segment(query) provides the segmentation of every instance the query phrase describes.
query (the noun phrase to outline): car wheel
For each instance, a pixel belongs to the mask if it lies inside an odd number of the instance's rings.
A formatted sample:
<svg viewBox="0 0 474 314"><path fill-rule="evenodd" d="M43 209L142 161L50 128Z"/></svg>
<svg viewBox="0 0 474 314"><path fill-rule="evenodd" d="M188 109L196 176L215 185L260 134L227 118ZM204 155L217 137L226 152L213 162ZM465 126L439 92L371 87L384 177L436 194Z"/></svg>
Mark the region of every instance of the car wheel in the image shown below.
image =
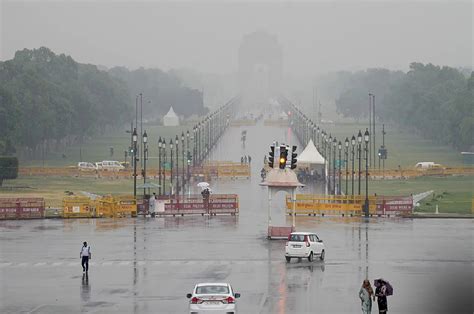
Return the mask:
<svg viewBox="0 0 474 314"><path fill-rule="evenodd" d="M286 260L288 263L291 261L291 257L288 257L287 255Z"/></svg>
<svg viewBox="0 0 474 314"><path fill-rule="evenodd" d="M322 250L320 257L320 261L321 259L323 261L325 257L325 250Z"/></svg>
<svg viewBox="0 0 474 314"><path fill-rule="evenodd" d="M312 251L308 257L308 261L311 262L313 261L313 253Z"/></svg>

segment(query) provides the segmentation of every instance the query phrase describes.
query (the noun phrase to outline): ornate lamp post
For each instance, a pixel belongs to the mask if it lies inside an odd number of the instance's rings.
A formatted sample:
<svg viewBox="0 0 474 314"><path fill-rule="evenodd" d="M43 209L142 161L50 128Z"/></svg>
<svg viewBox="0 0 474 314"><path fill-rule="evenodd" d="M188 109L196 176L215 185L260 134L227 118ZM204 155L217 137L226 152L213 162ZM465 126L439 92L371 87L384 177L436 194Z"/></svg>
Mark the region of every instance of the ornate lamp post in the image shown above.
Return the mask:
<svg viewBox="0 0 474 314"><path fill-rule="evenodd" d="M166 171L164 165L162 168L162 181L163 183L162 194L166 194L166 188L165 190L166 184ZM162 153L164 160L164 164L165 166L167 162L166 147L166 141L163 137L162 144Z"/></svg>
<svg viewBox="0 0 474 314"><path fill-rule="evenodd" d="M193 161L193 167L196 167L196 154L197 148L196 150L197 140L197 128L195 125L193 128L193 157L192 155Z"/></svg>
<svg viewBox="0 0 474 314"><path fill-rule="evenodd" d="M338 171L339 182L338 183L338 193L336 194L340 195L342 194L341 187L341 179L342 175L341 168L341 158L342 144L340 140L338 143L339 158Z"/></svg>
<svg viewBox="0 0 474 314"><path fill-rule="evenodd" d="M316 145L319 152L320 144L319 139L320 129L318 125L317 130L317 136Z"/></svg>
<svg viewBox="0 0 474 314"><path fill-rule="evenodd" d="M346 168L345 181L345 194L348 195L348 190L349 172L348 168L349 148L349 139L346 137L344 144L345 146L345 152L344 150L345 156L345 164Z"/></svg>
<svg viewBox="0 0 474 314"><path fill-rule="evenodd" d="M332 194L331 187L332 187L331 174L332 168L331 164L332 160L331 156L332 148L332 136L333 135L329 134L329 138L327 138L326 144L328 152L328 181L329 185L328 186L329 190L329 194Z"/></svg>
<svg viewBox="0 0 474 314"><path fill-rule="evenodd" d="M170 147L170 196L173 195L173 165L174 167L173 158L173 145L174 147L173 141L171 138L169 143Z"/></svg>
<svg viewBox="0 0 474 314"><path fill-rule="evenodd" d="M162 183L161 162L162 144L162 140L160 135L158 142L158 174L159 182L158 195L162 196Z"/></svg>
<svg viewBox="0 0 474 314"><path fill-rule="evenodd" d="M366 195L364 207L365 217L368 217L369 215L369 208L368 189L368 171L369 163L368 165L369 151L369 146L370 135L368 130L367 128L364 134L365 150L366 171L365 182L366 180Z"/></svg>
<svg viewBox="0 0 474 314"><path fill-rule="evenodd" d="M333 147L333 190L332 190L334 195L336 195L336 151L337 141L336 137L334 137L332 145Z"/></svg>
<svg viewBox="0 0 474 314"><path fill-rule="evenodd" d="M352 174L351 172L352 181L351 188L352 192L352 196L354 196L354 178L355 170L354 172L355 154L355 148L356 140L354 134L351 139L352 153Z"/></svg>
<svg viewBox="0 0 474 314"><path fill-rule="evenodd" d="M201 163L201 126L200 121L197 126L197 158L197 164L200 165Z"/></svg>
<svg viewBox="0 0 474 314"><path fill-rule="evenodd" d="M132 134L133 150L133 164L134 170L133 174L134 180L134 197L136 200L136 195L137 177L137 132L136 127L135 127Z"/></svg>
<svg viewBox="0 0 474 314"><path fill-rule="evenodd" d="M190 133L188 129L186 133L187 145L186 143L187 151L187 178L188 184L189 186L190 176L190 165L191 161L189 157L190 153L189 147L190 145Z"/></svg>
<svg viewBox="0 0 474 314"><path fill-rule="evenodd" d="M357 136L358 148L358 159L359 163L358 172L358 195L361 195L361 151L362 135L360 129L359 132Z"/></svg>
<svg viewBox="0 0 474 314"><path fill-rule="evenodd" d="M182 132L181 137L182 156L182 190L184 196L185 187L186 183L185 176L186 172L185 171L185 139L184 132Z"/></svg>
<svg viewBox="0 0 474 314"><path fill-rule="evenodd" d="M177 134L175 138L176 154L176 194L178 197L179 199L179 191L180 193L179 187L180 189L179 182L179 146L178 148L179 142L178 136Z"/></svg>
<svg viewBox="0 0 474 314"><path fill-rule="evenodd" d="M148 147L147 143L148 137L146 131L143 134L142 138L143 146L143 157L142 155L143 163L143 167L144 165L143 172L143 182L145 185L146 181L146 164L148 152ZM144 188L143 191L143 196L145 197L146 192L146 188Z"/></svg>

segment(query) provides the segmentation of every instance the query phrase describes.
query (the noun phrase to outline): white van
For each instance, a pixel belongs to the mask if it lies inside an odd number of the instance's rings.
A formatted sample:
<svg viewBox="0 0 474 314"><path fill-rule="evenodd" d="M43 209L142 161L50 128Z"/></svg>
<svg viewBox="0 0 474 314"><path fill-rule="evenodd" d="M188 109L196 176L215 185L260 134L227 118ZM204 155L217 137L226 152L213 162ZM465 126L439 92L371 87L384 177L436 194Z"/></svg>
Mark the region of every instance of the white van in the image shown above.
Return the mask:
<svg viewBox="0 0 474 314"><path fill-rule="evenodd" d="M123 170L126 168L118 161L103 161L99 163L96 164L100 164L99 169L107 170L112 171L118 171Z"/></svg>

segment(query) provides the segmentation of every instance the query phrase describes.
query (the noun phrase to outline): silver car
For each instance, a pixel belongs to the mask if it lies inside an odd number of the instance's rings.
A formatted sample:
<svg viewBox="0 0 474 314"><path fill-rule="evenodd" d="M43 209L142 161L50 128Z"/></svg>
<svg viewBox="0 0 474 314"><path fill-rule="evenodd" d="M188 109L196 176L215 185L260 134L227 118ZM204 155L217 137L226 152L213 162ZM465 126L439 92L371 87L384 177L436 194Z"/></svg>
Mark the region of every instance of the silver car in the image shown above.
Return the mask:
<svg viewBox="0 0 474 314"><path fill-rule="evenodd" d="M190 299L189 304L189 309L191 314L204 313L216 313L235 314L237 309L236 306L236 299L240 297L240 293L235 293L230 284L226 283L199 283L194 288L193 293L187 294L187 298Z"/></svg>

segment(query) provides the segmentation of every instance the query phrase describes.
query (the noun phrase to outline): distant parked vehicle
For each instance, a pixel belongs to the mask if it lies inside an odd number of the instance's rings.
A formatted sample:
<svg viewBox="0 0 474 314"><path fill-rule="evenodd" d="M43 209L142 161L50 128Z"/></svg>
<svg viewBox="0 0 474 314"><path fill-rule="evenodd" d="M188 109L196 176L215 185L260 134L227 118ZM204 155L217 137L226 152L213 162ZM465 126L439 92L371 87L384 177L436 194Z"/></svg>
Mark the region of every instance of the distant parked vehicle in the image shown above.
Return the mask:
<svg viewBox="0 0 474 314"><path fill-rule="evenodd" d="M97 170L97 166L94 164L90 162L79 162L77 166L78 169L82 171L92 171Z"/></svg>
<svg viewBox="0 0 474 314"><path fill-rule="evenodd" d="M291 258L307 258L311 263L315 256L319 256L320 260L324 260L325 256L325 247L323 242L316 234L308 232L292 232L288 237L288 241L285 248L285 257L287 262L291 262Z"/></svg>
<svg viewBox="0 0 474 314"><path fill-rule="evenodd" d="M415 166L416 169L423 170L435 168L439 169L443 167L442 165L432 162L418 162Z"/></svg>
<svg viewBox="0 0 474 314"><path fill-rule="evenodd" d="M99 169L111 171L118 171L123 170L126 168L118 161L103 161L99 163L95 163L97 164Z"/></svg>
<svg viewBox="0 0 474 314"><path fill-rule="evenodd" d="M234 292L230 284L226 283L200 283L195 286L192 293L187 294L187 298L190 299L189 310L191 314L200 313L218 312L219 313L229 313L236 314L236 299L240 297L240 294Z"/></svg>

